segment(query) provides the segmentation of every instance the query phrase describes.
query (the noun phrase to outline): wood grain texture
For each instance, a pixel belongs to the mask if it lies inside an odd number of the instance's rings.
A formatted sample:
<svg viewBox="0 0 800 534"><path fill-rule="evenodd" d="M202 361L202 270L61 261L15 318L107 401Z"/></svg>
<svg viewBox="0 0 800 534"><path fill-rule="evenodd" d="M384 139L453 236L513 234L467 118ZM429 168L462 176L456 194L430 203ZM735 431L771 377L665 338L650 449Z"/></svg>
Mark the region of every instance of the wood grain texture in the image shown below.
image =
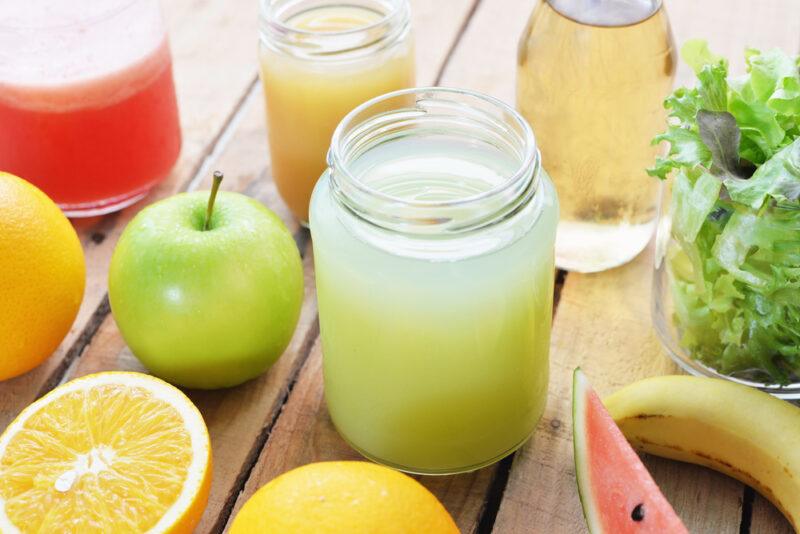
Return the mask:
<svg viewBox="0 0 800 534"><path fill-rule="evenodd" d="M189 180L204 157L210 150L228 118L255 80L254 45L256 26L255 2L243 2L234 10L230 3L192 0L171 0L163 3L169 30L174 63L174 73L182 127L183 145L180 157L170 176L143 201L121 212L109 216L74 221L84 249L87 267L87 283L83 302L75 323L57 351L40 367L16 379L5 382L0 390L0 427L4 428L19 411L41 394L56 385L70 361L78 356L109 310L104 304L107 287L107 271L114 245L126 223L145 205L181 189Z"/></svg>
<svg viewBox="0 0 800 534"><path fill-rule="evenodd" d="M649 312L652 269L651 249L628 265L596 275L569 274L563 287L554 325L551 353L551 388L548 408L534 440L517 454L495 525L495 532L583 532L585 528L575 487L570 425L571 371L576 366L582 366L601 394L606 394L636 379L679 371L663 352L652 331ZM747 43L764 47L775 46L796 49L800 19L800 4L793 1L772 0L768 2L668 0L667 5L678 46L690 37L706 37L716 52L730 56L735 72L741 72L741 51ZM645 461L664 492L693 533L739 532L743 491L739 483L709 470L646 456ZM781 532L782 521L764 500L757 497L753 502L752 532ZM679 83L691 82L691 74L684 66L678 72Z"/></svg>
<svg viewBox="0 0 800 534"><path fill-rule="evenodd" d="M466 88L483 92L501 99L510 104L514 105L518 39L536 2L535 0L483 0L479 4L464 32L458 45L446 67L442 77L442 85Z"/></svg>
<svg viewBox="0 0 800 534"><path fill-rule="evenodd" d="M755 492L752 503L750 527L749 534L793 534L794 530L782 514L768 501Z"/></svg>

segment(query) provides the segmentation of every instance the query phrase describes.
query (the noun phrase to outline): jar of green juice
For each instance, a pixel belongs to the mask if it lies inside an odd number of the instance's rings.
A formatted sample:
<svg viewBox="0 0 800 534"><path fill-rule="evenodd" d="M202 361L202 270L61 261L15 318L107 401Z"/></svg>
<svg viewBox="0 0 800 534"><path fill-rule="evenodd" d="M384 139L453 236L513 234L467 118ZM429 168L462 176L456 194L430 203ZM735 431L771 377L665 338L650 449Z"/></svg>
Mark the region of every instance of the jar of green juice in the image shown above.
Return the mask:
<svg viewBox="0 0 800 534"><path fill-rule="evenodd" d="M555 188L542 168L532 129L518 113L497 99L465 90L425 88L392 92L366 102L345 117L334 134L328 157L329 167L315 188L311 204L310 224L313 239L327 403L334 424L345 439L365 457L398 469L421 474L448 474L473 470L497 461L520 447L532 433L544 409L548 382L548 356L552 310L555 229L559 217Z"/></svg>

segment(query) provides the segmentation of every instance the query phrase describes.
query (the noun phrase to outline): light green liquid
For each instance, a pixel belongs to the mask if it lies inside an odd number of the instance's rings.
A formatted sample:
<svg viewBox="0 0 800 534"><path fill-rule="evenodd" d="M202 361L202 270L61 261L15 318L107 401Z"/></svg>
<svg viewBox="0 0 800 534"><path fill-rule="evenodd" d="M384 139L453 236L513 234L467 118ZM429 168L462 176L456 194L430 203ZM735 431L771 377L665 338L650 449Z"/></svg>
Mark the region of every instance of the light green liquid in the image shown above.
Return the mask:
<svg viewBox="0 0 800 534"><path fill-rule="evenodd" d="M537 221L521 237L493 251L449 262L399 256L356 238L339 219L347 217L331 198L327 176L322 177L312 199L311 216L323 350L326 398L333 421L343 437L367 457L400 469L421 473L452 473L474 469L492 463L516 449L529 437L544 409L548 379L548 357L553 295L553 244L558 213L551 182L546 177L530 206L539 208ZM494 186L516 167L512 158L498 160L499 152L450 139L406 139L392 141L371 150L353 165L354 172L375 188L401 198L437 200L470 196Z"/></svg>

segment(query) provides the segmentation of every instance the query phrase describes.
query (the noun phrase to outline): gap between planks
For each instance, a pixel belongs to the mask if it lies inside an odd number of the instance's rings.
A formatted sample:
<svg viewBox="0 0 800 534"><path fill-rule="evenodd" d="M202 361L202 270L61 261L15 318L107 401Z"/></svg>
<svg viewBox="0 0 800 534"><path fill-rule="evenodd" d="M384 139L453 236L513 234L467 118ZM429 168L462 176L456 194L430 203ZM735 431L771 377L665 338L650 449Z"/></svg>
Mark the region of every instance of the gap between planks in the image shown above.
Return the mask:
<svg viewBox="0 0 800 534"><path fill-rule="evenodd" d="M490 534L494 529L494 524L498 514L502 500L504 496L516 452L515 452L504 458L498 464L497 470L490 485L486 498L484 508L480 516L476 534ZM556 269L554 275L555 279L554 286L553 307L552 314L554 319L557 312L561 294L566 278L569 273L565 270L560 269Z"/></svg>
<svg viewBox="0 0 800 534"><path fill-rule="evenodd" d="M473 0L471 7L469 8L456 36L446 54L433 83L434 86L439 86L443 77L447 66L462 40L482 0Z"/></svg>
<svg viewBox="0 0 800 534"><path fill-rule="evenodd" d="M752 521L753 505L755 498L755 492L750 486L745 486L743 489L742 504L742 511L739 534L750 534Z"/></svg>
<svg viewBox="0 0 800 534"><path fill-rule="evenodd" d="M199 159L188 181L181 191L192 191L198 188L204 179L210 175L212 166L217 162L232 139L246 112L251 99L256 98L260 92L260 82L257 73L252 79L222 126L216 137L212 141Z"/></svg>
<svg viewBox="0 0 800 534"><path fill-rule="evenodd" d="M214 534L223 532L240 494L241 494L270 436L272 431L284 408L304 366L319 335L319 321L317 316L303 343L300 356L297 361L284 391L272 415L257 437L252 448L251 448L216 520L209 531ZM308 231L301 228L299 234L304 233L308 236ZM304 242L309 243L309 236L304 238Z"/></svg>

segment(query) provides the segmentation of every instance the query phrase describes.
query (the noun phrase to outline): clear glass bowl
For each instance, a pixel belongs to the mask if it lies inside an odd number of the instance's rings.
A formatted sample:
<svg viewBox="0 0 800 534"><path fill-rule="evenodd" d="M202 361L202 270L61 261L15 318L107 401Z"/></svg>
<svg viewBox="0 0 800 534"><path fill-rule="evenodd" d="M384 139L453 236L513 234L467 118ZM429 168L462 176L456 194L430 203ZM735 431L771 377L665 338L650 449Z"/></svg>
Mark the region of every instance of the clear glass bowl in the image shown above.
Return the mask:
<svg viewBox="0 0 800 534"><path fill-rule="evenodd" d="M655 267L652 298L652 316L654 327L661 342L669 356L686 372L698 376L720 378L750 386L784 399L800 399L800 377L792 373L787 384L777 384L764 369L756 368L741 369L730 373L724 373L692 356L682 342L683 334L675 314L673 261L674 255L680 253L680 245L672 235L672 221L669 211L669 193L667 187L663 189L661 214L657 230L656 241Z"/></svg>

